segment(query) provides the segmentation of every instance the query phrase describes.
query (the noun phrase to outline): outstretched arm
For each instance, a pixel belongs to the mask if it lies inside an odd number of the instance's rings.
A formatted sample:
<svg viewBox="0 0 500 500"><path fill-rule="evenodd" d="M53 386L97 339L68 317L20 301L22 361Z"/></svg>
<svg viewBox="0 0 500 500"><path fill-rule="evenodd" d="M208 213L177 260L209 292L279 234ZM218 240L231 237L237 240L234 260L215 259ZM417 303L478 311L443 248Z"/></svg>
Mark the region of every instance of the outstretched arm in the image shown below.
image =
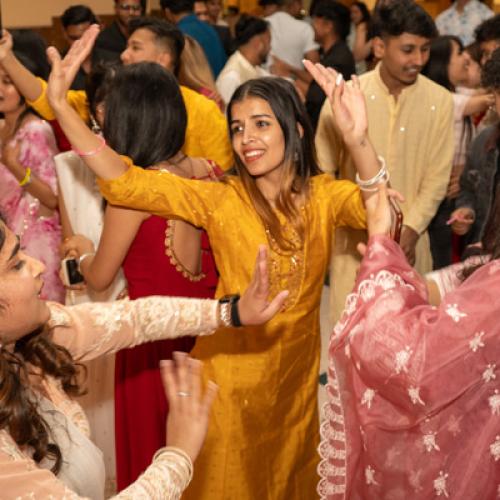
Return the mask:
<svg viewBox="0 0 500 500"><path fill-rule="evenodd" d="M219 303L215 300L202 300L168 297L150 297L131 301L117 301L109 303L87 303L69 307L65 307L59 304L50 304L51 314L50 330L53 341L69 350L73 357L79 361L85 361L126 348L160 339L211 334L214 330L223 325ZM260 247L256 261L254 275L250 284L238 303L238 310L241 322L245 326L259 325L268 321L279 312L288 294L287 290L279 293L268 303L269 288L268 267L268 255L265 247Z"/></svg>

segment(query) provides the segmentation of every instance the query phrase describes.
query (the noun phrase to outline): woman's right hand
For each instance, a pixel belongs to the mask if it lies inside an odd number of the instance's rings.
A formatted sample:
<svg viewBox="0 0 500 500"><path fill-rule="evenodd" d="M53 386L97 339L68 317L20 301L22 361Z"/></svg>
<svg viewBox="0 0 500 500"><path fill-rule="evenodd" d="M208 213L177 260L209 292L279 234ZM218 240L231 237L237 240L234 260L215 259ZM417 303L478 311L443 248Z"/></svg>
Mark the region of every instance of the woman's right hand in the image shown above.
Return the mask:
<svg viewBox="0 0 500 500"><path fill-rule="evenodd" d="M63 257L67 257L70 255L73 257L79 257L86 253L95 253L95 248L93 242L88 238L81 234L77 234L69 237L65 239L61 245L61 253Z"/></svg>
<svg viewBox="0 0 500 500"><path fill-rule="evenodd" d="M0 63L8 56L12 53L13 45L13 41L12 36L8 31L4 29L2 33L2 36L0 40Z"/></svg>
<svg viewBox="0 0 500 500"><path fill-rule="evenodd" d="M52 68L48 81L47 93L47 97L52 108L56 108L66 102L66 95L81 66L90 54L99 33L99 26L94 24L87 29L81 38L74 43L63 60L55 47L49 47L47 50L47 56L51 64Z"/></svg>
<svg viewBox="0 0 500 500"><path fill-rule="evenodd" d="M177 447L186 452L194 463L200 451L206 435L208 427L211 407L217 393L218 387L212 382L208 382L206 389L202 391L202 363L189 357L186 353L175 352L172 360L160 361L160 371L169 406L169 412L167 420L167 446Z"/></svg>
<svg viewBox="0 0 500 500"><path fill-rule="evenodd" d="M450 218L449 222L454 233L460 236L467 234L475 220L475 216L474 212L471 208L465 207L461 207L453 211Z"/></svg>

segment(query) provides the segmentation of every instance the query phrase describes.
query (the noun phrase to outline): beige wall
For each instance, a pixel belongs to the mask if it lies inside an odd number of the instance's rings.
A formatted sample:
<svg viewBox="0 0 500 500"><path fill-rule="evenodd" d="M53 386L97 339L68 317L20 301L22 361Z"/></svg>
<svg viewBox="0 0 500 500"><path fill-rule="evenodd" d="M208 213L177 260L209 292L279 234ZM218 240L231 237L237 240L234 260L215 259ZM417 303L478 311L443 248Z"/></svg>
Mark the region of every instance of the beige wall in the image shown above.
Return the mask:
<svg viewBox="0 0 500 500"><path fill-rule="evenodd" d="M113 14L113 0L1 0L3 24L8 28L25 27L35 27L48 26L52 24L52 17L57 17L69 6L81 3L89 6L95 13L100 15ZM159 8L159 0L149 0L147 5L151 8Z"/></svg>

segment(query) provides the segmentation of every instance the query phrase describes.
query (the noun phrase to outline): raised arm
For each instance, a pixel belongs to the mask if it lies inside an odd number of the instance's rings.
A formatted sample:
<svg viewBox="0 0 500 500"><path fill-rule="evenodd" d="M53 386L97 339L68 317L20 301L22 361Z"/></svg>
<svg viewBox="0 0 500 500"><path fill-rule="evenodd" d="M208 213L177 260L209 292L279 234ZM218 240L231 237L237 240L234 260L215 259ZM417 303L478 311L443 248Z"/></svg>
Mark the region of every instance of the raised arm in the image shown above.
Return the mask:
<svg viewBox="0 0 500 500"><path fill-rule="evenodd" d="M7 73L20 94L24 96L27 101L36 101L40 96L42 92L42 87L39 80L17 59L13 52L13 42L11 34L7 30L3 30L0 42L0 63Z"/></svg>

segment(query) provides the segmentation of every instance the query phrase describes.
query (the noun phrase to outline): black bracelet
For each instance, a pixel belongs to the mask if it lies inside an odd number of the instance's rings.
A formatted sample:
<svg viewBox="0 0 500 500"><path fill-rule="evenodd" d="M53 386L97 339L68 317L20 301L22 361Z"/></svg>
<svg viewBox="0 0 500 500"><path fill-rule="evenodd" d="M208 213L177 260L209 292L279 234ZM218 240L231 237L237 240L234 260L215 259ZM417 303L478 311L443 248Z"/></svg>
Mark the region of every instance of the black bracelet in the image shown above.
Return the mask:
<svg viewBox="0 0 500 500"><path fill-rule="evenodd" d="M234 327L239 327L243 326L240 319L238 307L240 297L237 294L234 301L231 301L231 321Z"/></svg>
<svg viewBox="0 0 500 500"><path fill-rule="evenodd" d="M229 304L230 308L231 326L235 327L239 327L243 326L240 319L238 308L238 303L240 296L236 294L232 295L227 295L219 299L220 304Z"/></svg>

